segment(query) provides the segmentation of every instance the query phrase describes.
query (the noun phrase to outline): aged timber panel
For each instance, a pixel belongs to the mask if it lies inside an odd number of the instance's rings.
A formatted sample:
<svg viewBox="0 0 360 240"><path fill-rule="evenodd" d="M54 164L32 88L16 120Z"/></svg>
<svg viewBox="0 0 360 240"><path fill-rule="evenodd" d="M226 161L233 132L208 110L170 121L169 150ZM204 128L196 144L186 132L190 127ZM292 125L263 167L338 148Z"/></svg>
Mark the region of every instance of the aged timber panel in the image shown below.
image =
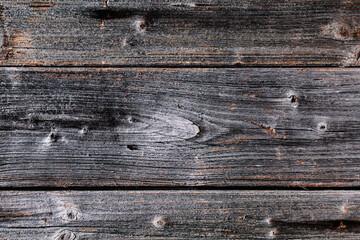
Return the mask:
<svg viewBox="0 0 360 240"><path fill-rule="evenodd" d="M0 239L42 239L46 240L109 239L286 239L360 239L359 223L360 193L356 191L313 191L309 192L299 191L107 191L103 192L95 191L87 191L75 192L70 191L52 192L1 192Z"/></svg>
<svg viewBox="0 0 360 240"><path fill-rule="evenodd" d="M142 1L126 0L120 1L80 0L28 1L0 0L1 51L0 60L3 66L20 66L71 65L92 66L96 65L127 66L282 66L358 66L360 53L360 4L358 0L283 0L279 1L265 0L221 1L180 1L156 0Z"/></svg>
<svg viewBox="0 0 360 240"><path fill-rule="evenodd" d="M0 72L1 85L0 114L0 167L2 187L48 186L252 186L300 186L309 187L320 186L335 187L360 185L359 139L360 123L360 86L359 69L195 69L88 68L2 68Z"/></svg>

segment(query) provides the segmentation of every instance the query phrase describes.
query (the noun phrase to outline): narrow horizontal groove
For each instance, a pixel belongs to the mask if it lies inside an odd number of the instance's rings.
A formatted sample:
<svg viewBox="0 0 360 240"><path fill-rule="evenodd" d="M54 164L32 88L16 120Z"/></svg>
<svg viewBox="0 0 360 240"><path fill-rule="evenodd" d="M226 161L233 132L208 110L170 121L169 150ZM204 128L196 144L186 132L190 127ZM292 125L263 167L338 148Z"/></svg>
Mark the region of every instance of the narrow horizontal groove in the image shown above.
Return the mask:
<svg viewBox="0 0 360 240"><path fill-rule="evenodd" d="M140 65L58 65L1 65L0 67L29 68L146 68L180 68L187 69L195 68L204 69L208 68L229 69L239 69L258 68L262 68L266 69L275 68L286 69L307 68L311 69L312 68L316 69L317 68L336 68L349 69L360 68L360 66L352 66L330 65L306 65L290 66L268 65L263 65L265 66L257 65L236 66L232 65L191 65L147 65L144 66Z"/></svg>
<svg viewBox="0 0 360 240"><path fill-rule="evenodd" d="M349 191L360 190L360 187L282 187L284 186L279 187L273 186L269 187L265 186L253 187L231 186L218 187L206 186L185 186L181 187L175 186L155 186L123 187L110 187L106 186L102 187L100 186L98 187L1 187L0 191L169 191L173 190L184 191L194 191L192 190L201 191L264 191Z"/></svg>

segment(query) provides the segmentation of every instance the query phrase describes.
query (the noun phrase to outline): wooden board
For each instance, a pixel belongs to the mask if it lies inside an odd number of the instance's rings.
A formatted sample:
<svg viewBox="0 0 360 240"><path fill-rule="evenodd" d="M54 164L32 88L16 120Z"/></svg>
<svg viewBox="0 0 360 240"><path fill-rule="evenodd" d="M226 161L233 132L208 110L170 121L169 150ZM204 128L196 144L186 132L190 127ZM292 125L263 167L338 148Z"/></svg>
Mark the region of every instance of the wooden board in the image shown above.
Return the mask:
<svg viewBox="0 0 360 240"><path fill-rule="evenodd" d="M0 187L29 187L40 186L61 187L78 186L82 187L115 186L298 186L307 187L360 187L359 137L360 127L360 86L359 69L193 69L89 68L2 68L0 72L1 85L0 118Z"/></svg>
<svg viewBox="0 0 360 240"><path fill-rule="evenodd" d="M72 239L222 239L360 239L359 221L360 195L358 191L251 191L94 191L87 191L75 192L70 191L54 192L1 192L0 239L47 239L51 240Z"/></svg>
<svg viewBox="0 0 360 240"><path fill-rule="evenodd" d="M93 66L97 65L126 66L340 66L359 66L360 46L360 2L356 0L289 0L274 1L270 0L216 1L208 1L200 0L195 2L182 0L177 1L161 0L136 1L130 0L117 1L83 0L25 1L1 0L0 5L1 52L0 59L2 66L46 66L50 65L63 66Z"/></svg>

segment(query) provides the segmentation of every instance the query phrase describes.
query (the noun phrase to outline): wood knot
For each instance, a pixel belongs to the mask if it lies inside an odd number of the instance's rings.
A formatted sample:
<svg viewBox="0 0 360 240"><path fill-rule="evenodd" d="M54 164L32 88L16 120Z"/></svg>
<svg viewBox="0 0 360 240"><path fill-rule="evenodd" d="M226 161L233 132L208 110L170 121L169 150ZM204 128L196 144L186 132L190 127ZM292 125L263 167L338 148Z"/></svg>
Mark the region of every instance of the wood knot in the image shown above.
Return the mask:
<svg viewBox="0 0 360 240"><path fill-rule="evenodd" d="M344 39L348 39L351 35L350 36L350 31L348 27L346 25L342 25L335 28L334 33L334 34L337 38Z"/></svg>
<svg viewBox="0 0 360 240"><path fill-rule="evenodd" d="M360 47L357 47L355 51L354 56L356 61L360 59Z"/></svg>
<svg viewBox="0 0 360 240"><path fill-rule="evenodd" d="M355 24L353 23L334 23L326 27L328 30L332 29L332 33L335 38L341 40L352 40L358 37L359 35L358 30Z"/></svg>
<svg viewBox="0 0 360 240"><path fill-rule="evenodd" d="M69 208L71 209L65 209L65 210L62 215L63 216L61 216L63 220L68 221L74 221L78 220L82 218L82 214L81 213L78 209L74 208Z"/></svg>
<svg viewBox="0 0 360 240"><path fill-rule="evenodd" d="M76 239L76 235L72 232L67 230L62 230L53 237L53 240L74 240Z"/></svg>
<svg viewBox="0 0 360 240"><path fill-rule="evenodd" d="M152 220L154 221L152 222L155 227L158 228L163 228L166 224L166 223L163 217L156 217Z"/></svg>

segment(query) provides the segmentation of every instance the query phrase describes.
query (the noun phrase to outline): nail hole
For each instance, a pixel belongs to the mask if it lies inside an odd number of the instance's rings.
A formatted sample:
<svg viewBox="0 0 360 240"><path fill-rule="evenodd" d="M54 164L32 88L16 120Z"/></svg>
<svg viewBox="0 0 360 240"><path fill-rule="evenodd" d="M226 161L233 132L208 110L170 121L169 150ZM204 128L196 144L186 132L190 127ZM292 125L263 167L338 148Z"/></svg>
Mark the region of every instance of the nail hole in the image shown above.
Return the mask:
<svg viewBox="0 0 360 240"><path fill-rule="evenodd" d="M69 212L68 211L67 216L70 220L74 220L75 217L73 213L71 212Z"/></svg>
<svg viewBox="0 0 360 240"><path fill-rule="evenodd" d="M59 137L55 132L51 132L49 136L49 140L52 142L56 142L59 138Z"/></svg>
<svg viewBox="0 0 360 240"><path fill-rule="evenodd" d="M274 230L269 232L269 236L270 238L274 238L275 236L276 234L277 236L277 230Z"/></svg>
<svg viewBox="0 0 360 240"><path fill-rule="evenodd" d="M326 126L324 125L320 125L319 128L321 130L325 130L326 128Z"/></svg>
<svg viewBox="0 0 360 240"><path fill-rule="evenodd" d="M28 124L31 125L36 124L38 120L34 117L30 117L28 121Z"/></svg>
<svg viewBox="0 0 360 240"><path fill-rule="evenodd" d="M164 227L166 223L164 219L161 217L155 217L153 221L153 225L157 228L162 228Z"/></svg>
<svg viewBox="0 0 360 240"><path fill-rule="evenodd" d="M90 132L89 131L89 130L87 126L85 126L80 130L80 134L84 135Z"/></svg>
<svg viewBox="0 0 360 240"><path fill-rule="evenodd" d="M133 123L138 122L138 120L130 116L127 118L127 119L129 123Z"/></svg>
<svg viewBox="0 0 360 240"><path fill-rule="evenodd" d="M291 95L290 98L291 103L296 103L298 101L298 97L295 95Z"/></svg>
<svg viewBox="0 0 360 240"><path fill-rule="evenodd" d="M146 27L144 22L140 22L139 27L141 30L144 30L145 28Z"/></svg>
<svg viewBox="0 0 360 240"><path fill-rule="evenodd" d="M135 22L136 29L140 32L142 32L142 33L146 31L146 24L144 20L139 20Z"/></svg>
<svg viewBox="0 0 360 240"><path fill-rule="evenodd" d="M246 215L241 215L243 216L239 216L238 219L240 222L245 220L249 217Z"/></svg>
<svg viewBox="0 0 360 240"><path fill-rule="evenodd" d="M139 150L139 147L136 145L127 145L127 148L130 150Z"/></svg>

